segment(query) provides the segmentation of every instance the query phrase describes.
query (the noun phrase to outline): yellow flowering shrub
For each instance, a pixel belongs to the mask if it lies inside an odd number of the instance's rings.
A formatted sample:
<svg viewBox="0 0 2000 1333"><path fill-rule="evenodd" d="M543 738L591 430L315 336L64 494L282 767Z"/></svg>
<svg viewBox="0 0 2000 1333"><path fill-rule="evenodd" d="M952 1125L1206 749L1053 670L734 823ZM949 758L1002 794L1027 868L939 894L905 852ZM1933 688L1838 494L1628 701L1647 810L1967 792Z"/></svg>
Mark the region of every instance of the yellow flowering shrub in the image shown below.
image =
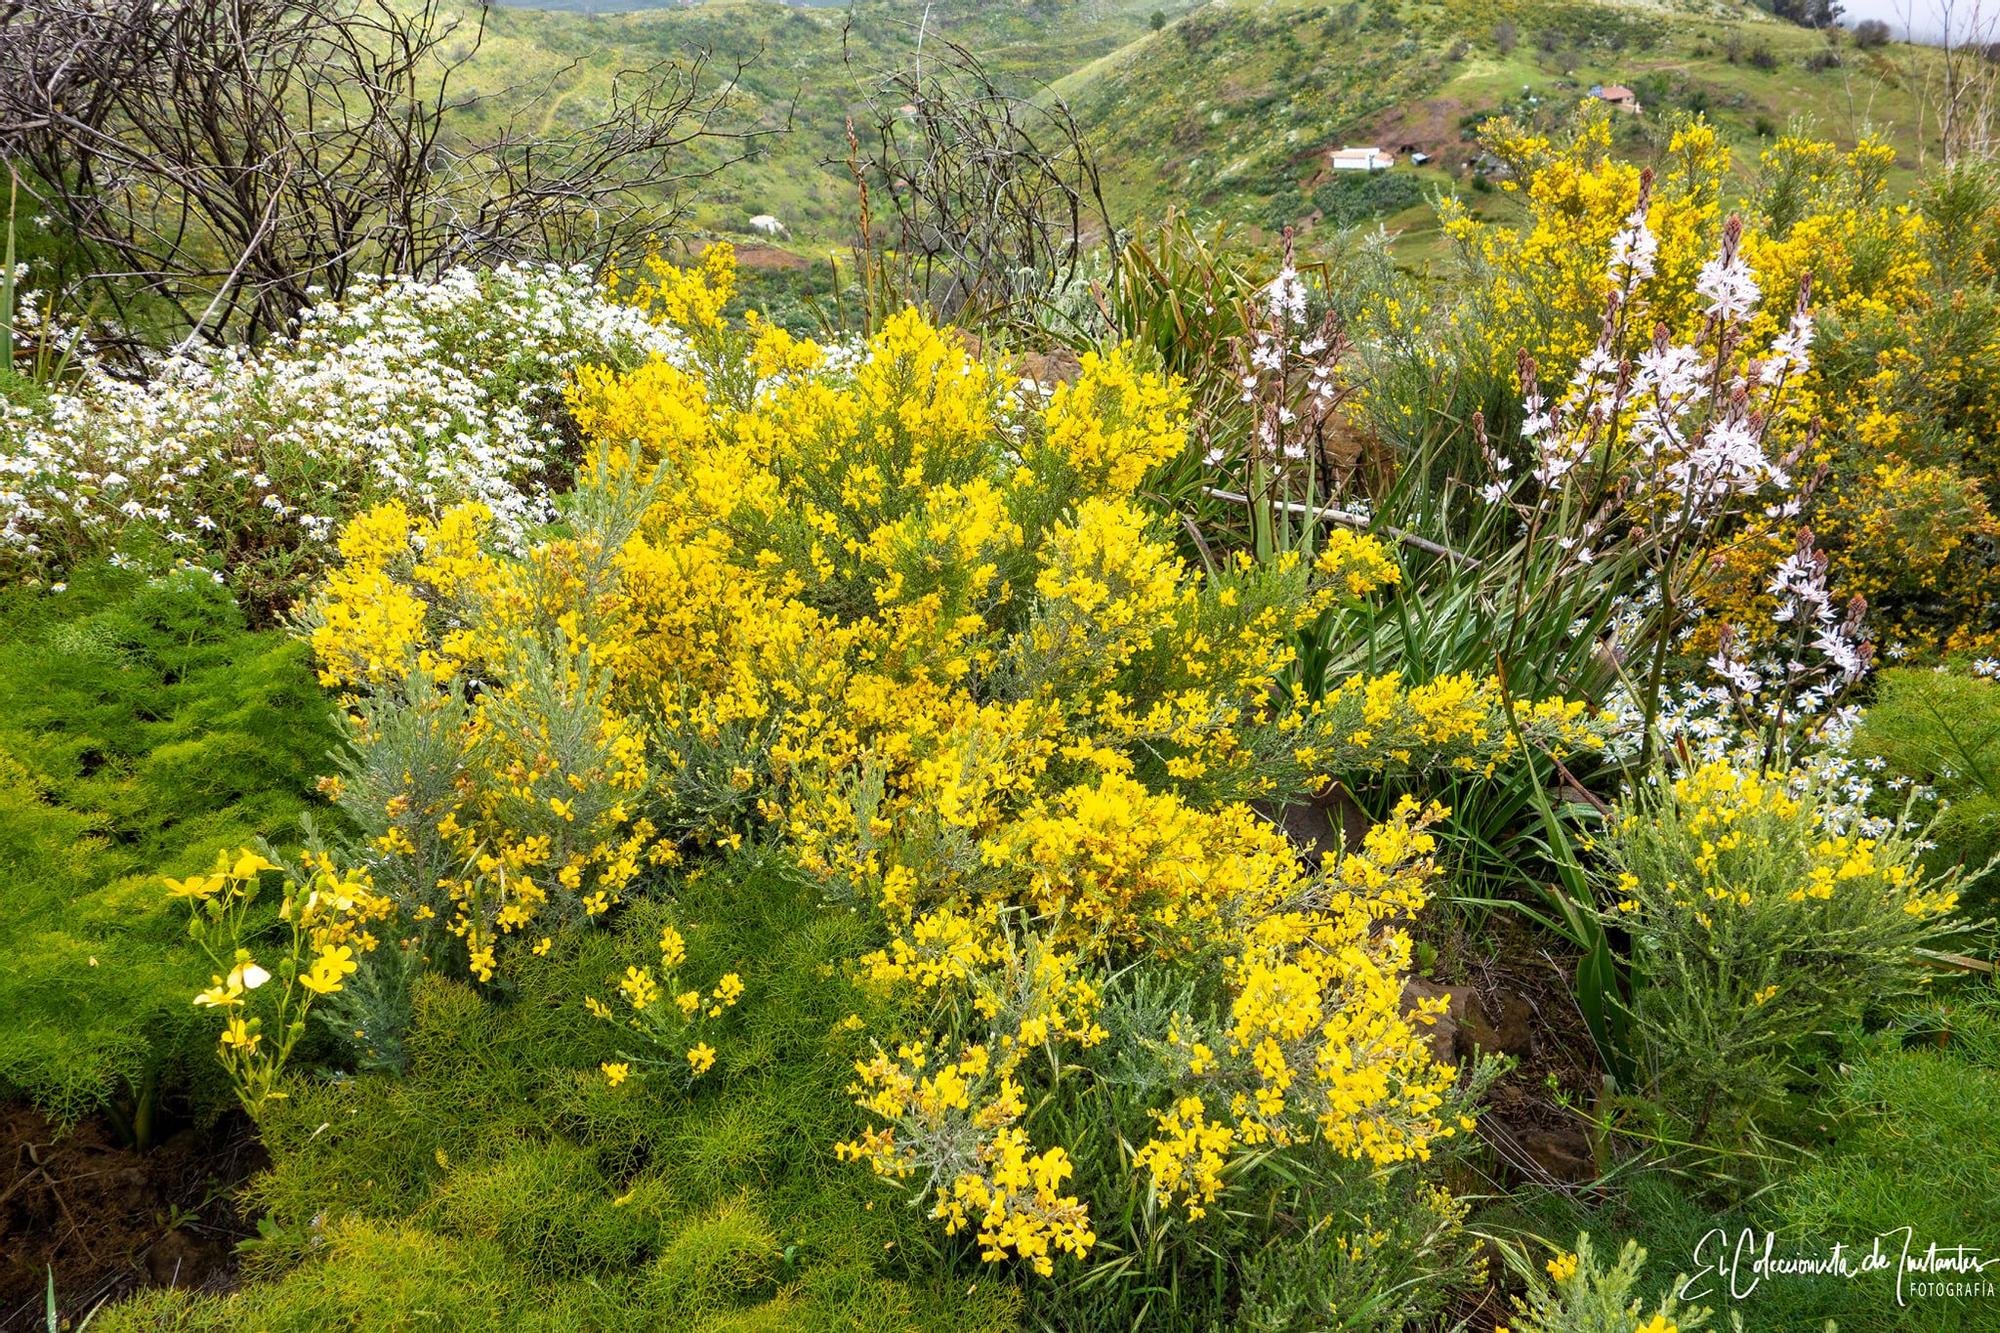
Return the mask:
<svg viewBox="0 0 2000 1333"><path fill-rule="evenodd" d="M599 1066L613 1088L623 1083L635 1070L662 1070L696 1080L714 1067L716 1051L704 1038L745 993L745 984L737 972L722 973L709 990L685 984L682 969L687 960L687 943L681 931L671 923L662 926L658 942L659 966L632 964L616 984L617 1001L610 1003L586 994L583 1005L594 1017L633 1032L646 1044L641 1052L619 1051L619 1059Z"/></svg>
<svg viewBox="0 0 2000 1333"><path fill-rule="evenodd" d="M2000 537L2000 526L1979 483L1955 467L1941 464L1917 465L1892 455L1888 460L1843 481L1824 506L1823 532L1844 557L1847 581L1874 606L1887 608L1893 627L1914 646L1932 646L1955 631L1990 622L1991 576L1984 550Z"/></svg>
<svg viewBox="0 0 2000 1333"><path fill-rule="evenodd" d="M1474 297L1481 305L1479 334L1505 366L1523 349L1533 351L1552 383L1568 373L1595 344L1607 302L1617 287L1607 265L1614 237L1627 226L1640 198L1641 168L1611 153L1612 112L1591 98L1580 109L1568 135L1557 138L1539 135L1502 116L1482 129L1481 142L1510 170L1502 188L1524 195L1529 219L1519 228L1483 223L1455 201L1443 204L1442 223L1460 258L1479 279ZM1647 196L1646 223L1659 245L1642 292L1654 317L1683 341L1697 330L1704 314L1693 281L1713 252L1723 216L1719 195L1731 159L1713 128L1697 118L1676 127Z"/></svg>
<svg viewBox="0 0 2000 1333"><path fill-rule="evenodd" d="M1887 998L1921 989L1928 979L1916 960L1916 950L1948 929L1958 902L1954 872L1938 878L1922 869L1916 837L1899 831L1876 836L1848 826L1852 814L1822 778L1799 771L1766 772L1716 759L1670 779L1660 790L1638 794L1618 819L1608 848L1615 879L1607 917L1630 935L1632 964L1640 988L1633 1011L1645 1075L1665 1106L1684 1120L1696 1138L1732 1142L1766 1116L1781 1113L1790 1078L1814 1033L1835 1033Z"/></svg>
<svg viewBox="0 0 2000 1333"><path fill-rule="evenodd" d="M1408 801L1357 845L1309 870L1251 799L1300 800L1342 780L1491 772L1526 744L1559 752L1598 743L1581 705L1554 699L1507 706L1497 680L1352 678L1316 695L1297 679L1299 629L1400 583L1396 561L1374 536L1335 532L1315 557L1233 555L1193 568L1137 492L1147 472L1185 447L1185 393L1117 348L1085 357L1078 378L1042 403L1012 399L960 338L904 311L861 347L827 348L721 317L727 259L711 256L703 270L655 274L641 298L689 337L688 361L579 374L570 399L591 448L559 523L521 550L502 548L472 509L417 523L392 505L360 517L343 538L342 559L302 618L328 682L346 693L355 752L340 789L367 873L410 919L437 921L481 980L559 928L599 922L697 851L768 847L868 921L877 943L853 964L880 1012L854 1022L854 1104L870 1121L839 1153L919 1192L947 1233L1043 1273L1094 1248L1098 1216L1134 1193L1200 1210L1278 1151L1380 1166L1420 1160L1465 1126L1445 1105L1454 1077L1423 1039L1431 1014L1402 1007L1406 920L1427 901L1440 810ZM684 977L685 943L672 929L588 1008L646 1039L602 1068L606 1080L702 1077L743 984L732 972L704 985ZM1135 1164L1110 1169L1061 1127L1118 1113L1142 1147ZM1177 996L1145 1040L1110 1035L1143 980ZM1156 1069L1140 1096L1118 1071L1136 1059Z"/></svg>
<svg viewBox="0 0 2000 1333"><path fill-rule="evenodd" d="M1851 148L1788 132L1763 149L1741 207L1740 253L1759 294L1734 353L1741 367L1788 328L1801 289L1810 284L1811 358L1787 386L1779 424L1801 444L1791 465L1794 500L1710 540L1700 595L1710 614L1695 644L1706 653L1723 623L1758 641L1771 639L1769 572L1808 523L1837 561L1842 586L1867 596L1882 627L1912 649L1983 643L2000 627L2000 611L1986 591L1996 574L1989 507L2000 495L2000 297L1996 297L1993 238L2000 233L2000 202L1976 172L1947 172L1906 200L1890 188L1895 153L1881 138L1865 137ZM1677 344L1697 342L1710 306L1697 280L1723 229L1731 154L1699 117L1676 124L1659 162L1645 171L1613 153L1610 112L1586 102L1563 131L1543 134L1501 117L1482 129L1482 142L1510 171L1502 187L1522 196L1527 216L1516 225L1487 222L1451 200L1441 206L1458 273L1442 296L1398 298L1362 312L1382 364L1363 394L1379 426L1420 446L1425 410L1408 400L1455 394L1451 416L1483 411L1488 426L1504 432L1518 416L1519 357L1532 353L1543 386L1564 384L1593 354L1613 300L1646 316L1610 354L1639 366L1658 326ZM1642 202L1649 248L1641 266L1620 249Z"/></svg>

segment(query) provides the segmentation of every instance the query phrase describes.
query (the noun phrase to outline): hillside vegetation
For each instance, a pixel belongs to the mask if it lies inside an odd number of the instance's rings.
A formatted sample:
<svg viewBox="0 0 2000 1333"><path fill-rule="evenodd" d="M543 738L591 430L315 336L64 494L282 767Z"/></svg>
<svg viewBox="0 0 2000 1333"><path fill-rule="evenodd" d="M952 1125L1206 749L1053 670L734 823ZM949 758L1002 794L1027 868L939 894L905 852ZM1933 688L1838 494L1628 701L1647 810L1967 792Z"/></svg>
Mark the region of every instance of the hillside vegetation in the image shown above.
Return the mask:
<svg viewBox="0 0 2000 1333"><path fill-rule="evenodd" d="M1919 112L1892 52L1862 52L1839 39L1773 20L1761 10L1724 4L1551 3L1546 0L1384 4L1217 0L1056 82L1100 138L1114 194L1132 212L1147 216L1176 201L1275 229L1328 211L1326 150L1345 144L1415 147L1434 161L1413 171L1420 193L1471 192L1477 123L1502 112L1531 119L1563 116L1593 85L1621 83L1638 91L1644 112L1617 125L1620 147L1643 160L1658 151L1677 116L1703 113L1749 165L1762 146L1796 122L1846 146L1870 131L1895 145L1905 171L1917 165ZM1424 225L1408 194L1388 201L1400 224Z"/></svg>
<svg viewBox="0 0 2000 1333"><path fill-rule="evenodd" d="M975 1330L979 1333L1713 1333L1720 1328L1940 1333L1995 1324L2000 1175L2000 60L1957 65L1991 103L1935 141L1903 76L1922 55L1786 28L1749 9L1540 4L866 7L846 15L735 3L610 17L494 11L486 41L412 0L45 0L0 11L0 145L11 168L0 304L0 1330ZM695 40L744 83L727 104L642 68ZM1326 174L1324 150L1365 138L1402 157L1388 172ZM1717 1243L1776 1259L1747 1286ZM1643 111L1587 94L1617 78ZM446 106L423 93L462 57Z"/></svg>
<svg viewBox="0 0 2000 1333"><path fill-rule="evenodd" d="M1383 219L1409 235L1404 253L1426 254L1434 236L1425 199L1439 191L1475 196L1476 124L1495 113L1562 115L1595 84L1621 82L1638 91L1645 111L1620 127L1620 148L1642 159L1655 152L1676 115L1705 114L1747 165L1775 136L1798 124L1847 147L1869 132L1896 146L1901 180L1918 165L1920 111L1907 72L1926 55L1898 45L1862 51L1844 34L1802 30L1750 5L1690 0L1675 3L1497 0L1494 4L1296 0L1021 5L867 0L848 8L792 7L759 0L710 0L702 5L588 17L562 12L499 9L463 89L487 96L556 79L547 114L560 117L604 92L611 73L699 49L711 52L718 77L743 64L739 110L748 120L793 131L758 142L748 160L702 191L694 219L715 230L749 236L749 218L768 213L787 227L777 246L813 255L848 240L856 200L845 127L885 72L917 61L919 31L972 48L997 79L1028 94L1068 100L1098 151L1116 217L1152 217L1170 204L1268 228L1322 221L1335 228ZM1330 180L1323 154L1347 143L1419 148L1435 160L1419 170L1399 163L1398 183L1356 203L1350 184ZM1481 194L1478 205L1504 217L1504 204Z"/></svg>
<svg viewBox="0 0 2000 1333"><path fill-rule="evenodd" d="M768 213L784 223L795 246L847 241L856 203L846 126L851 114L864 135L870 123L863 105L887 71L911 66L923 40L954 41L972 48L996 76L1027 91L1053 81L1092 57L1119 49L1145 31L1156 0L1109 0L1088 4L993 4L964 0L928 5L918 0L864 0L850 7L796 7L763 0L716 0L699 5L586 18L568 13L495 8L489 12L489 33L460 88L461 114L477 123L483 97L507 103L532 92L554 117L583 114L583 107L606 96L617 71L707 51L715 79L731 78L741 66L735 113L741 121L791 131L759 142L746 160L702 190L694 217L714 229L745 234L749 217ZM1182 0L1164 0L1175 13Z"/></svg>

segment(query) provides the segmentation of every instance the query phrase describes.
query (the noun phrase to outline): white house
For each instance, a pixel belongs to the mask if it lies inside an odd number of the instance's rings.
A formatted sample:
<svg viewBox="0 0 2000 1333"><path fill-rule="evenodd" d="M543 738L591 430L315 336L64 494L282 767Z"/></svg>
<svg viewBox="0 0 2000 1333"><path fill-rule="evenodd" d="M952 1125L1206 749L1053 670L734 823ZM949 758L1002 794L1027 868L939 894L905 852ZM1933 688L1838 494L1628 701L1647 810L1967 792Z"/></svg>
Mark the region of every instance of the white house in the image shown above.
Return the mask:
<svg viewBox="0 0 2000 1333"><path fill-rule="evenodd" d="M1378 171L1387 169L1394 165L1395 159L1393 155L1378 147L1344 147L1328 154L1332 170Z"/></svg>
<svg viewBox="0 0 2000 1333"><path fill-rule="evenodd" d="M1632 114L1640 114L1642 107L1636 94L1630 87L1620 84L1591 85L1590 95L1619 110Z"/></svg>

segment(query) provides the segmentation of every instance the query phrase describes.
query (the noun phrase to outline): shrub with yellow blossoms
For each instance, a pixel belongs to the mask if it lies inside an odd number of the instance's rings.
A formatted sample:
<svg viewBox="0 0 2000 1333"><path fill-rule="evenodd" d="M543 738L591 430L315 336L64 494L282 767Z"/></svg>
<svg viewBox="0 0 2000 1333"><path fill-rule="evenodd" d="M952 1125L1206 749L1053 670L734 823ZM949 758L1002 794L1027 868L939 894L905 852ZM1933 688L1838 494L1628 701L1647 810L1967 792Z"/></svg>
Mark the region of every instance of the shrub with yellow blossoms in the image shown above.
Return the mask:
<svg viewBox="0 0 2000 1333"><path fill-rule="evenodd" d="M630 964L616 983L616 998L609 1003L587 994L583 1006L599 1020L619 1025L635 1034L645 1046L640 1052L620 1051L618 1060L604 1062L600 1067L613 1088L623 1083L635 1069L654 1070L690 1080L700 1078L715 1066L716 1050L707 1040L720 1020L735 1007L746 991L738 972L721 973L710 990L687 985L681 969L687 960L686 938L671 921L661 926L657 946L659 966Z"/></svg>
<svg viewBox="0 0 2000 1333"><path fill-rule="evenodd" d="M1175 548L1171 525L1138 497L1147 472L1184 449L1186 394L1124 347L1094 353L1044 402L1012 397L957 336L904 311L860 348L819 348L759 323L720 320L729 266L717 251L699 272L655 273L650 308L685 329L691 352L625 373L582 372L570 396L591 451L559 523L522 551L502 548L477 509L417 522L390 506L357 519L305 622L328 682L347 693L354 748L338 797L362 832L361 862L403 913L444 923L481 979L516 945L607 918L695 853L766 844L871 921L878 945L854 966L879 1008L857 1039L853 1099L870 1123L838 1151L922 1195L946 1232L1044 1273L1099 1246L1098 1219L1133 1199L1203 1212L1245 1177L1282 1191L1273 1153L1334 1168L1418 1161L1464 1125L1446 1106L1453 1081L1401 1000L1407 920L1427 899L1439 810L1410 801L1346 852L1308 870L1252 799L1299 800L1340 782L1490 772L1525 745L1561 751L1597 741L1579 706L1554 699L1509 706L1496 680L1300 679L1298 631L1400 582L1391 554L1371 535L1336 533L1316 555L1229 556L1198 570ZM591 1003L699 1078L716 1056L702 1029L734 1004L743 982L683 983L677 934ZM613 1085L648 1067L644 1051L605 1063ZM1126 1162L1107 1149L1107 1129L1138 1145Z"/></svg>
<svg viewBox="0 0 2000 1333"><path fill-rule="evenodd" d="M1742 210L1741 258L1760 295L1742 326L1736 361L1758 358L1788 326L1801 285L1810 279L1814 356L1786 391L1778 426L1803 442L1792 500L1708 541L1702 598L1718 624L1769 639L1770 572L1808 522L1842 569L1840 585L1869 599L1880 625L1912 649L1977 651L2000 639L2000 607L1989 594L2000 550L1991 513L2000 496L2000 292L2000 191L1977 168L1952 168L1901 200L1891 187L1892 148L1871 136L1848 148L1789 132L1761 151ZM1469 431L1439 423L1469 422L1477 409L1495 438L1509 441L1522 418L1520 356L1531 353L1544 385L1564 384L1593 361L1608 312L1643 305L1646 316L1609 355L1642 371L1656 327L1675 344L1695 345L1712 306L1697 281L1722 232L1732 155L1700 117L1677 122L1659 159L1647 172L1612 151L1612 114L1592 99L1560 130L1544 133L1503 117L1487 122L1481 141L1507 167L1528 214L1520 224L1490 223L1449 199L1441 207L1455 272L1428 297L1362 302L1354 314L1371 367L1361 395L1377 428L1412 453L1439 457L1462 478L1478 473ZM1644 278L1624 286L1634 222L1647 231ZM1706 652L1712 628L1696 636Z"/></svg>
<svg viewBox="0 0 2000 1333"><path fill-rule="evenodd" d="M1641 1293L1658 1282L1646 1282L1647 1250L1628 1240L1615 1260L1607 1263L1596 1254L1590 1235L1578 1235L1574 1251L1559 1251L1537 1269L1528 1256L1508 1250L1508 1263L1525 1287L1525 1294L1510 1297L1514 1313L1497 1326L1497 1333L1651 1333L1690 1333L1715 1327L1710 1308L1682 1303L1681 1292L1706 1289L1682 1274L1666 1284L1667 1293L1653 1300Z"/></svg>
<svg viewBox="0 0 2000 1333"><path fill-rule="evenodd" d="M1955 927L1956 871L1933 877L1922 868L1917 836L1902 829L1872 837L1846 825L1851 814L1825 779L1800 771L1765 772L1733 761L1714 759L1637 796L1615 826L1609 847L1615 880L1607 919L1629 934L1636 990L1633 1014L1643 1074L1668 1110L1688 1125L1695 1140L1736 1142L1764 1116L1781 1112L1789 1077L1813 1054L1814 1037L1858 1024L1869 1008L1921 989L1929 980L1916 955Z"/></svg>

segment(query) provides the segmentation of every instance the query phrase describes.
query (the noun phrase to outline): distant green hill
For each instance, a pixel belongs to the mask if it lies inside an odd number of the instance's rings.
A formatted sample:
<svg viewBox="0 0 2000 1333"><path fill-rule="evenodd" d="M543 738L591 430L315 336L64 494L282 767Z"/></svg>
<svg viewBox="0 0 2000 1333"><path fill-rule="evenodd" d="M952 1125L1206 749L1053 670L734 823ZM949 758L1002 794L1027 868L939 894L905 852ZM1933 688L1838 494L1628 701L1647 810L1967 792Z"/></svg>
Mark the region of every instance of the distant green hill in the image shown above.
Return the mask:
<svg viewBox="0 0 2000 1333"><path fill-rule="evenodd" d="M1505 198L1478 192L1473 134L1480 119L1499 112L1556 116L1601 83L1630 86L1644 110L1619 124L1623 150L1642 156L1677 113L1700 111L1718 125L1747 172L1761 143L1803 117L1822 135L1847 143L1869 128L1888 137L1912 168L1919 152L1917 104L1900 74L1926 53L1900 44L1865 53L1846 34L1806 31L1732 0L1387 0L1218 0L1192 7L1174 0L943 0L864 0L847 7L797 7L766 0L711 0L619 15L492 9L487 42L460 84L459 113L468 125L533 96L549 118L585 114L608 94L613 73L698 49L709 52L712 76L729 75L743 61L736 110L744 122L791 130L758 142L748 160L701 184L693 221L710 230L750 235L749 218L770 213L787 228L779 243L807 253L849 240L856 194L846 168L845 123L884 73L915 60L919 35L963 43L1021 92L1065 97L1097 143L1114 207L1121 219L1156 215L1170 204L1261 226L1344 226L1386 218L1412 256L1429 246L1429 195L1446 187L1468 195L1482 211L1505 211ZM1328 149L1372 143L1402 154L1394 171L1374 181L1335 179L1325 166ZM1407 148L1433 159L1413 168Z"/></svg>
<svg viewBox="0 0 2000 1333"><path fill-rule="evenodd" d="M1151 13L1177 14L1186 0L1042 0L996 4L986 0L868 0L842 7L797 7L770 0L708 0L697 5L598 15L512 8L490 9L486 42L455 84L457 113L468 129L532 99L552 121L568 115L581 120L608 97L614 74L699 50L709 53L711 82L743 67L735 103L738 122L792 130L759 142L749 159L701 185L696 220L712 229L746 231L749 217L769 213L784 223L794 243L846 240L855 210L855 190L846 168L846 123L887 71L907 67L916 55L920 30L931 43L952 40L978 52L989 69L1026 93L1038 89L1096 58L1125 47L1148 31Z"/></svg>
<svg viewBox="0 0 2000 1333"><path fill-rule="evenodd" d="M1897 69L1911 48L1862 53L1844 34L1824 35L1775 20L1758 8L1728 4L1563 3L1559 0L1408 0L1403 4L1338 0L1214 0L1058 82L1100 144L1116 204L1143 216L1176 202L1266 226L1319 221L1343 226L1372 211L1423 232L1429 219L1423 200L1438 188L1468 188L1478 120L1504 110L1527 116L1561 114L1597 85L1624 84L1637 92L1643 111L1619 123L1624 148L1640 157L1680 112L1705 113L1735 149L1739 170L1754 166L1760 144L1798 118L1810 119L1819 133L1848 144L1869 127L1889 137L1908 166L1918 153L1916 101L1902 89ZM1336 179L1327 166L1328 149L1374 144L1401 155L1394 171L1371 182ZM1414 169L1406 153L1412 147L1432 160Z"/></svg>

